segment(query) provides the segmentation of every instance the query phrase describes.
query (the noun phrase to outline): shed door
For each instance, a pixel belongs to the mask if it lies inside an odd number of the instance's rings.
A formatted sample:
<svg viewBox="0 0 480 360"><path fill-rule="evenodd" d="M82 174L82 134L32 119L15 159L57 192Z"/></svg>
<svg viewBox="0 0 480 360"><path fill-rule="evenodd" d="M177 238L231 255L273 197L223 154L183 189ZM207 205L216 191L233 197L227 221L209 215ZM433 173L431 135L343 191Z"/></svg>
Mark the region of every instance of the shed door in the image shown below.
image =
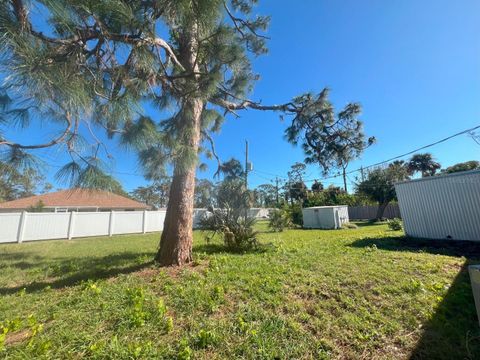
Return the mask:
<svg viewBox="0 0 480 360"><path fill-rule="evenodd" d="M334 210L334 221L335 223L334 228L336 229L340 227L341 225L339 211L336 207Z"/></svg>

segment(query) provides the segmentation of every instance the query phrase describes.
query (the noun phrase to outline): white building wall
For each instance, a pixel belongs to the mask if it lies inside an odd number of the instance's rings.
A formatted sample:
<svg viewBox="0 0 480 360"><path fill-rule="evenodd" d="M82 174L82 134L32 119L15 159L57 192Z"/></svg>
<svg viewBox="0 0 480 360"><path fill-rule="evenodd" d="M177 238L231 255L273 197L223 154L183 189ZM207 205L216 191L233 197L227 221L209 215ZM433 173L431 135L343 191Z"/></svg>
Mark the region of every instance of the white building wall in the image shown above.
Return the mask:
<svg viewBox="0 0 480 360"><path fill-rule="evenodd" d="M406 234L413 237L435 239L446 239L480 241L480 171L477 170L425 178L394 184L397 196Z"/></svg>

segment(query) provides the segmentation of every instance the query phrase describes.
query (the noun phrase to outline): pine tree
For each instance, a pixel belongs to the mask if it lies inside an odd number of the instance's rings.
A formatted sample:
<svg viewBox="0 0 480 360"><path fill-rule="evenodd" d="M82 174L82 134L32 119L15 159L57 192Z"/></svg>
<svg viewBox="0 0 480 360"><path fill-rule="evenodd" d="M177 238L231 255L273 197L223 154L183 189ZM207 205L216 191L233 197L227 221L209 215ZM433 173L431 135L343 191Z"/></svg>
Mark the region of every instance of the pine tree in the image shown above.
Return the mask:
<svg viewBox="0 0 480 360"><path fill-rule="evenodd" d="M156 260L162 265L181 265L192 261L192 220L196 169L200 152L217 159L211 134L219 131L226 115L238 116L238 110L249 109L279 112L281 116L290 115L294 124L320 116L325 100L324 95L305 94L279 105L267 105L247 99L258 77L252 70L250 58L266 53L266 38L263 34L270 18L255 15L252 10L257 0L116 0L102 1L80 0L7 0L0 3L0 44L2 72L8 76L1 99L3 106L2 119L7 127L20 120L27 127L29 118L37 116L62 128L59 135L42 144L22 144L0 135L0 147L9 149L7 157L10 162L24 162L32 159L31 150L57 145L63 146L73 159L60 172L61 178L68 178L75 186L108 187L101 152L107 152L95 133L102 128L111 136L119 135L121 143L137 152L147 178L154 179L164 174L166 165L172 165L173 171L166 217ZM82 126L88 128L94 151L88 154L82 153ZM143 109L146 104L153 104L158 110L154 118L147 117ZM36 24L44 24L41 30L32 23L33 16ZM172 116L163 118L168 111Z"/></svg>
<svg viewBox="0 0 480 360"><path fill-rule="evenodd" d="M328 89L324 89L317 98L313 108L307 107L305 113L301 114L285 131L285 136L288 141L296 145L301 139L301 145L306 156L305 163L310 164L316 163L320 165L325 175L333 168L342 170L345 193L347 190L347 175L346 171L349 163L359 157L365 149L375 143L375 137L364 138L363 122L357 119L361 112L361 106L357 103L348 104L337 115L328 97L329 93ZM305 96L303 101L310 102L309 96Z"/></svg>

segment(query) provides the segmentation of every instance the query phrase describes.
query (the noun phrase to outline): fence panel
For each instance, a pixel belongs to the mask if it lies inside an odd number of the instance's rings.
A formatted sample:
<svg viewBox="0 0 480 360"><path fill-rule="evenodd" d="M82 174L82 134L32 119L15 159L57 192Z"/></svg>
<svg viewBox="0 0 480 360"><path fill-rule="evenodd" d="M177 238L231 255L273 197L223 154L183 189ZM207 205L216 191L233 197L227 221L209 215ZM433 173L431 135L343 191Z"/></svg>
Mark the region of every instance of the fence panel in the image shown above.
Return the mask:
<svg viewBox="0 0 480 360"><path fill-rule="evenodd" d="M139 233L143 232L143 212L133 211L119 211L114 213L113 228L113 234L118 234Z"/></svg>
<svg viewBox="0 0 480 360"><path fill-rule="evenodd" d="M101 236L117 234L125 234L158 231L162 231L166 210L158 211L129 211L107 212L85 212L63 213L4 213L0 214L0 243L6 243L54 239L64 239L78 237Z"/></svg>
<svg viewBox="0 0 480 360"><path fill-rule="evenodd" d="M0 243L14 242L17 241L17 237L19 229L20 220L22 213L5 213L0 215Z"/></svg>
<svg viewBox="0 0 480 360"><path fill-rule="evenodd" d="M23 241L30 241L52 239L68 238L68 233L70 214L68 213L26 213L29 214L25 217Z"/></svg>
<svg viewBox="0 0 480 360"><path fill-rule="evenodd" d="M72 227L72 237L81 237L98 236L102 236L109 235L109 230L110 212L76 212L74 216Z"/></svg>
<svg viewBox="0 0 480 360"><path fill-rule="evenodd" d="M362 206L350 207L349 205L348 210L350 220L366 220L375 219L378 211L378 206ZM400 212L398 204L388 204L382 217L389 219L397 218L401 218Z"/></svg>
<svg viewBox="0 0 480 360"><path fill-rule="evenodd" d="M147 211L146 214L147 218L146 219L146 227L145 231L148 232L161 231L163 228L163 226L165 218L166 211Z"/></svg>

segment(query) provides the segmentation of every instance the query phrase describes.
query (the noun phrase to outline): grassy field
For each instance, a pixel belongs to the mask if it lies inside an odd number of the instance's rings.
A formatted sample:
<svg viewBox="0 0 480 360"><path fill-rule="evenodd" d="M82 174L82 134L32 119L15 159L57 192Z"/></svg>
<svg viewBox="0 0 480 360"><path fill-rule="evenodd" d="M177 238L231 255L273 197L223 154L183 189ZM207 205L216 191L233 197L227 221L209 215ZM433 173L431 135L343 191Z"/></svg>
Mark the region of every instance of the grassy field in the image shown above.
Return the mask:
<svg viewBox="0 0 480 360"><path fill-rule="evenodd" d="M154 234L0 245L0 357L15 359L43 358L180 359L330 359L451 359L480 358L480 334L466 268L467 264L480 262L480 252L475 245L423 242L402 237L401 233L389 231L384 225L361 226L357 229L329 231L299 230L270 233L261 224L260 249L242 254L227 253L219 242L206 244L201 232L195 232L194 264L183 269L158 269L151 262L160 235Z"/></svg>

